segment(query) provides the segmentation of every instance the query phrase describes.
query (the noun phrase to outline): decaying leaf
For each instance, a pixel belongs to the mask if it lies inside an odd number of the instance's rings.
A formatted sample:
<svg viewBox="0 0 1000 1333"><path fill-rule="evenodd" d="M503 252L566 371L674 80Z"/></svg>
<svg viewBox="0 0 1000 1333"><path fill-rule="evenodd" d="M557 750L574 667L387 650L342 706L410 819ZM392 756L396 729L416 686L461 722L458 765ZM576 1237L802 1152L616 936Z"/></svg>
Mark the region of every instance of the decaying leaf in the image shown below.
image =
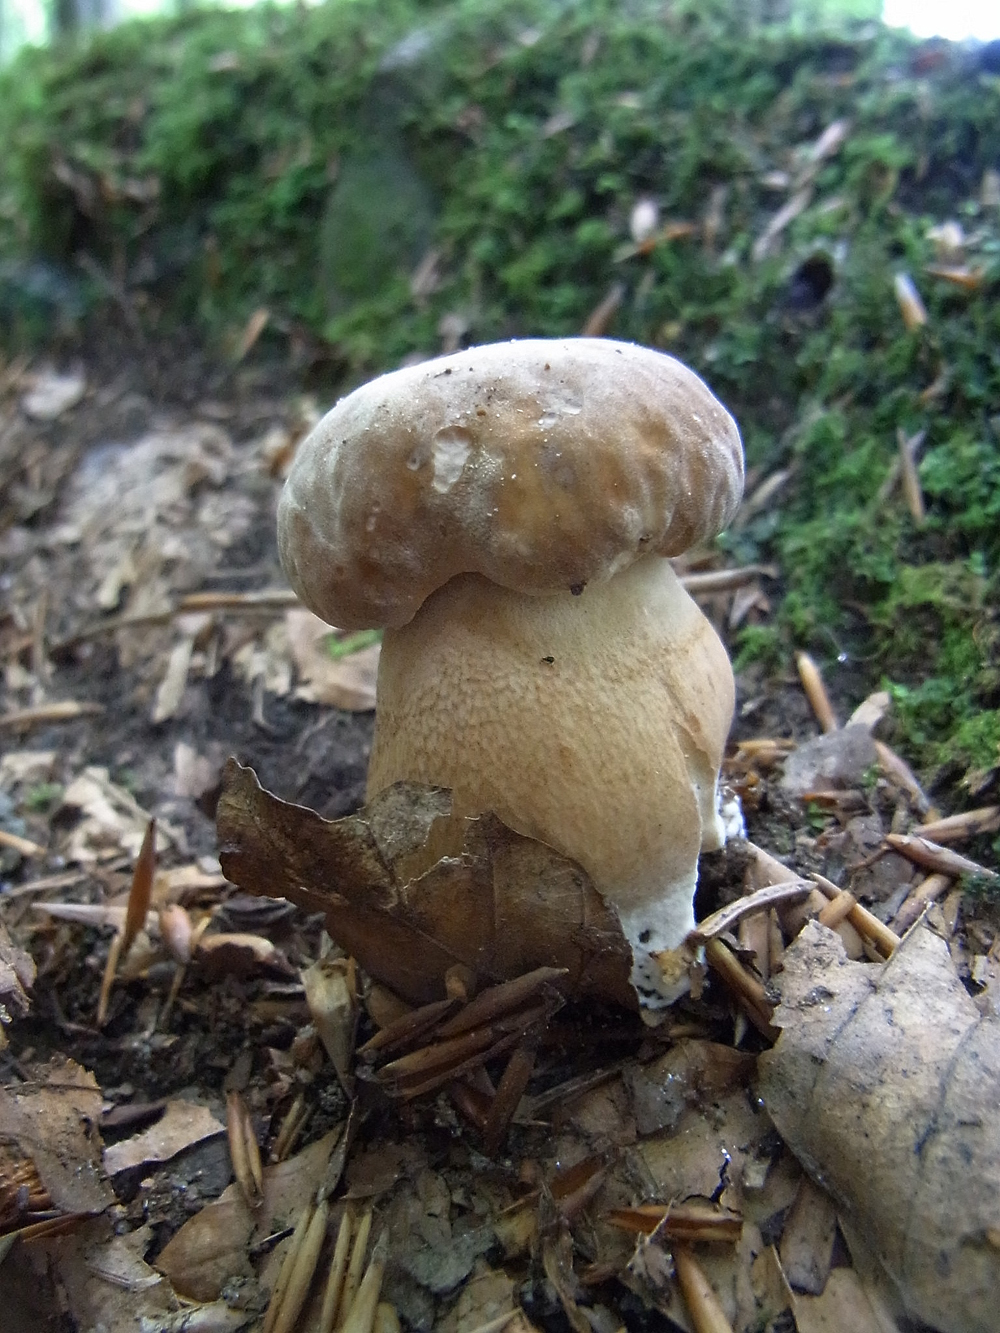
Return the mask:
<svg viewBox="0 0 1000 1333"><path fill-rule="evenodd" d="M51 1257L62 1299L68 1307L74 1326L109 1333L133 1333L138 1327L149 1333L169 1327L169 1320L178 1303L168 1283L145 1262L144 1255L154 1241L148 1225L124 1235L116 1235L108 1218L91 1220L77 1232L53 1244ZM29 1260L41 1266L41 1255ZM17 1325L16 1320L10 1327L27 1327L36 1325Z"/></svg>
<svg viewBox="0 0 1000 1333"><path fill-rule="evenodd" d="M32 986L35 976L35 965L28 954L14 946L4 924L0 920L0 1023L5 1023L12 1018L25 1016L30 1008L26 990ZM0 1045L3 1041L2 1031L0 1031Z"/></svg>
<svg viewBox="0 0 1000 1333"><path fill-rule="evenodd" d="M330 626L302 606L286 611L284 623L290 649L300 681L295 697L308 701L354 711L367 711L375 708L375 690L380 644L375 642L335 657L327 646L333 632Z"/></svg>
<svg viewBox="0 0 1000 1333"><path fill-rule="evenodd" d="M32 1221L34 1195L47 1200L41 1211L78 1215L100 1213L114 1198L101 1170L98 1125L101 1109L101 1093L92 1074L71 1060L57 1059L33 1069L31 1081L0 1089L0 1211L6 1231ZM14 1206L9 1215L5 1200ZM8 1201L6 1190L8 1183L12 1191Z"/></svg>
<svg viewBox="0 0 1000 1333"><path fill-rule="evenodd" d="M104 1154L105 1169L111 1175L136 1166L165 1162L183 1150L210 1137L225 1133L225 1127L206 1106L177 1099L169 1101L162 1116L151 1126L131 1138L108 1147Z"/></svg>
<svg viewBox="0 0 1000 1333"><path fill-rule="evenodd" d="M1000 1028L995 1015L982 1016L955 974L946 943L925 929L913 930L883 967L849 962L836 935L811 921L785 956L781 1005L774 1018L783 1031L775 1050L760 1056L760 1088L774 1123L804 1166L837 1200L847 1235L878 1256L909 1313L948 1333L989 1333L997 1327L1000 1269Z"/></svg>
<svg viewBox="0 0 1000 1333"><path fill-rule="evenodd" d="M443 997L445 972L456 963L470 968L481 984L497 982L543 966L567 969L563 987L568 993L598 995L632 1008L637 1004L629 981L630 953L618 922L580 868L545 845L516 834L490 814L466 821L462 846L449 849L444 836L451 805L450 792L401 782L381 793L357 814L330 823L309 809L283 802L262 789L253 771L228 760L217 815L222 865L227 877L249 892L287 898L308 910L324 912L329 933L371 976L406 998L421 1003Z"/></svg>
<svg viewBox="0 0 1000 1333"><path fill-rule="evenodd" d="M286 1227L324 1177L341 1134L337 1130L319 1139L290 1160L264 1168L262 1204L254 1212L247 1203L238 1184L231 1185L180 1228L156 1259L156 1268L169 1278L177 1292L191 1300L215 1301L227 1282L234 1277L251 1278L253 1271L247 1251L252 1236L259 1241Z"/></svg>

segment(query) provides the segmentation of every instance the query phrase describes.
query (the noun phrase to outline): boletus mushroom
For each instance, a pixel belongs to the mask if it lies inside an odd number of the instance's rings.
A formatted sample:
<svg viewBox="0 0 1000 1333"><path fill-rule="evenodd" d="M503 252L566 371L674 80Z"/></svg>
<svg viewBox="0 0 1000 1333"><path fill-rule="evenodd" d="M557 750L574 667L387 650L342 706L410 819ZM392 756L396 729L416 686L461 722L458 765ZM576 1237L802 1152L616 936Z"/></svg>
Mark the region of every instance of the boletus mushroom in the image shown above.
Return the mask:
<svg viewBox="0 0 1000 1333"><path fill-rule="evenodd" d="M579 863L617 913L633 954L632 980L643 1004L656 1008L667 1000L655 953L677 947L691 928L699 852L722 845L717 776L735 702L729 658L713 627L681 585L668 559L719 532L733 516L742 492L743 460L738 427L700 378L673 357L639 346L604 339L570 338L484 345L388 373L342 398L299 447L280 502L278 524L281 560L297 594L318 616L345 629L384 626L368 796L402 779L451 788L457 819L491 810L517 832L542 841Z"/></svg>

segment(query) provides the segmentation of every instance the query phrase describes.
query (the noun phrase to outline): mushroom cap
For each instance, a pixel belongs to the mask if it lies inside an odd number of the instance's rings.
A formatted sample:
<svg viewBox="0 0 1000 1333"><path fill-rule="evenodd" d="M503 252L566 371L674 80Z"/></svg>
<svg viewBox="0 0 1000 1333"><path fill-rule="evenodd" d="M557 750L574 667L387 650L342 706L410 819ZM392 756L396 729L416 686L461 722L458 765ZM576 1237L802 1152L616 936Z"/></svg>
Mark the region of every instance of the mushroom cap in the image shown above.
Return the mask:
<svg viewBox="0 0 1000 1333"><path fill-rule="evenodd" d="M675 555L720 531L734 515L743 489L743 456L737 425L699 377L675 358L648 348L601 338L514 341L480 346L383 375L341 399L297 450L278 509L278 536L282 563L296 593L317 615L343 628L405 625L432 592L460 573L476 573L503 587L536 594L579 589L606 580L644 554Z"/></svg>

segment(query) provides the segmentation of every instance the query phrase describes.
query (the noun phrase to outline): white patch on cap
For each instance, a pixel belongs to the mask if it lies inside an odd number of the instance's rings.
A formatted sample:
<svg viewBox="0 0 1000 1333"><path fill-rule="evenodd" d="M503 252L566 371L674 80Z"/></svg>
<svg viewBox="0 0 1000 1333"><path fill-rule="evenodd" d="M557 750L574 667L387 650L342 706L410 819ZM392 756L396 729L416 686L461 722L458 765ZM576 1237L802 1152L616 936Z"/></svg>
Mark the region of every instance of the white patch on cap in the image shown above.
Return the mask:
<svg viewBox="0 0 1000 1333"><path fill-rule="evenodd" d="M471 452L472 442L471 432L459 425L443 427L434 435L432 444L433 477L431 485L436 492L444 494L450 491L460 478Z"/></svg>

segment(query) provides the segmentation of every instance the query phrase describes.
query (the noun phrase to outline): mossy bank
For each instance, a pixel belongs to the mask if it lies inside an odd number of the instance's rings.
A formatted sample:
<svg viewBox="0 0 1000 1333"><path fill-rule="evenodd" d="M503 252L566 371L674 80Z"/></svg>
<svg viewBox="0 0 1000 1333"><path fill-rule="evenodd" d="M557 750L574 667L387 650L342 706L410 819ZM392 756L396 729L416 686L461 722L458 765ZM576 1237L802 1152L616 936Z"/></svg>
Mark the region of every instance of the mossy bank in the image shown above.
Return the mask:
<svg viewBox="0 0 1000 1333"><path fill-rule="evenodd" d="M701 372L742 423L753 489L767 482L767 500L724 540L736 559L774 561L782 572L774 616L739 632L738 656L788 664L793 647L808 647L854 696L887 680L896 694L895 741L928 778L981 798L1000 763L1000 59L997 48L919 45L873 26L810 35L682 4L477 0L445 6L354 0L321 8L192 14L182 19L125 27L69 50L24 53L0 85L0 302L12 341L88 321L103 305L150 328L183 322L222 342L266 310L262 345L322 348L333 385L349 385L412 354L477 340L579 332L603 301L605 331L673 351ZM924 513L897 476L902 451L915 461ZM907 298L901 274L913 281L920 303Z"/></svg>

